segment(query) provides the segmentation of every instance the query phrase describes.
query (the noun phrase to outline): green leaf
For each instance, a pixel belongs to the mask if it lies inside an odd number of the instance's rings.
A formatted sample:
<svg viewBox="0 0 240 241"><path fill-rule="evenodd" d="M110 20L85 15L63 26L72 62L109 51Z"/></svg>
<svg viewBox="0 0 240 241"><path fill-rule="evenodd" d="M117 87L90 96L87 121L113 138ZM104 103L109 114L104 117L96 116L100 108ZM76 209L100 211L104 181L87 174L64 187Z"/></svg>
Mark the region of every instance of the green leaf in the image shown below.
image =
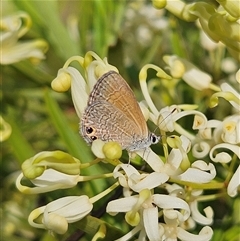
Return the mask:
<svg viewBox="0 0 240 241"><path fill-rule="evenodd" d="M17 158L20 164L21 164L27 159L34 155L36 155L35 154L34 150L26 139L26 138L23 133L16 121L13 110L9 109L9 114L6 118L4 115L5 120L10 124L12 128L12 132L8 140L7 141L10 145L14 154Z"/></svg>
<svg viewBox="0 0 240 241"><path fill-rule="evenodd" d="M59 107L57 103L53 97L52 98L51 92L47 89L45 89L45 94L44 96L48 113L57 131L61 137L65 144L70 154L79 159L84 163L89 162L92 160L92 155L89 149L83 139L81 139L79 133L74 133L69 124L65 116Z"/></svg>
<svg viewBox="0 0 240 241"><path fill-rule="evenodd" d="M93 236L98 232L100 227L103 225L105 225L106 230L105 237L98 240L105 241L112 241L114 236L114 240L119 238L123 236L124 234L122 230L115 227L95 217L91 216L88 216L74 224L77 228Z"/></svg>
<svg viewBox="0 0 240 241"><path fill-rule="evenodd" d="M59 1L19 1L15 0L14 3L23 11L25 11L31 16L33 23L39 27L39 32L42 31L43 33L43 38L48 41L53 48L56 54L64 61L70 57L74 55L81 54L80 45L75 42L70 36L69 32L68 32L66 27L63 22L60 18L59 11Z"/></svg>

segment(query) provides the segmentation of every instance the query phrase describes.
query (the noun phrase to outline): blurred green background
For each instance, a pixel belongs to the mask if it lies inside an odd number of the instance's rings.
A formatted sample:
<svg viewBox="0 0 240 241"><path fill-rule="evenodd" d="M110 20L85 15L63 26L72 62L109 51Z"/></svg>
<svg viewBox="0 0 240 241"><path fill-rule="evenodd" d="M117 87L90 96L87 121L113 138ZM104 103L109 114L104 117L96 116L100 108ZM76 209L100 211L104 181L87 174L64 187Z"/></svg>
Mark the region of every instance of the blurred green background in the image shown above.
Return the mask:
<svg viewBox="0 0 240 241"><path fill-rule="evenodd" d="M147 63L153 63L161 67L165 66L162 58L164 54L174 54L187 59L212 76L215 83L229 74L221 71L221 61L228 55L222 47L211 52L202 47L200 41L200 31L195 23L188 23L177 18L165 10L158 10L153 7L150 1L127 1L123 0L95 1L19 1L2 1L2 15L5 16L19 11L23 11L29 14L32 20L32 25L28 32L20 40L43 39L50 45L45 59L39 62L35 62L30 59L7 65L1 65L1 113L3 117L12 127L12 136L1 144L2 157L1 166L1 196L2 240L34 240L70 240L72 229L65 236L52 236L44 230L38 230L30 227L27 221L28 215L35 207L65 195L79 195L83 192L81 184L73 190L62 190L43 195L36 196L24 195L17 190L14 183L21 167L22 162L41 151L61 149L78 158L83 162L87 162L92 159L92 155L88 147L79 136L79 120L73 107L70 92L62 94L53 92L50 87L52 81L56 76L58 71L69 57L76 55L84 56L87 51L91 50L95 52L101 57L108 57L108 62L118 68L121 74L131 86L136 94L138 100L142 99L138 79L139 70ZM207 109L206 97L210 97L211 93L193 92L185 83L177 85L174 94L169 94L165 86L158 85L152 96L159 109L167 105L187 103L198 103L200 110L205 111L209 117L221 115ZM90 193L99 192L107 186L106 182L99 181L94 190L89 190ZM222 214L216 214L220 220L226 218L225 228L230 227L231 223L225 215L225 209ZM95 173L107 171L107 167L102 166L102 171L96 168L91 171ZM221 228L216 224L217 234L221 237ZM226 108L222 114L223 117L230 111ZM150 78L155 74L149 71ZM81 240L90 240L87 236ZM215 1L207 1L215 4ZM91 187L83 187L87 190ZM226 204L222 205L227 208Z"/></svg>

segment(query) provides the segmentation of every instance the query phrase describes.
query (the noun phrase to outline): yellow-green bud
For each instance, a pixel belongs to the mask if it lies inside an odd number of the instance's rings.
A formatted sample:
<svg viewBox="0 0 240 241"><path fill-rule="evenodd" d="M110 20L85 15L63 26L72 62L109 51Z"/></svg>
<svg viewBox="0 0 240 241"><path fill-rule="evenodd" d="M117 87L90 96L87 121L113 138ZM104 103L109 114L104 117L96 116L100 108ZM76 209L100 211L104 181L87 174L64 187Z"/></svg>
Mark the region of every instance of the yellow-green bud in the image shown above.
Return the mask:
<svg viewBox="0 0 240 241"><path fill-rule="evenodd" d="M107 159L113 160L115 159L119 159L122 155L122 149L119 143L115 142L110 142L106 143L103 147L103 152Z"/></svg>
<svg viewBox="0 0 240 241"><path fill-rule="evenodd" d="M167 2L167 0L152 0L152 3L155 8L160 9L164 8L166 6Z"/></svg>

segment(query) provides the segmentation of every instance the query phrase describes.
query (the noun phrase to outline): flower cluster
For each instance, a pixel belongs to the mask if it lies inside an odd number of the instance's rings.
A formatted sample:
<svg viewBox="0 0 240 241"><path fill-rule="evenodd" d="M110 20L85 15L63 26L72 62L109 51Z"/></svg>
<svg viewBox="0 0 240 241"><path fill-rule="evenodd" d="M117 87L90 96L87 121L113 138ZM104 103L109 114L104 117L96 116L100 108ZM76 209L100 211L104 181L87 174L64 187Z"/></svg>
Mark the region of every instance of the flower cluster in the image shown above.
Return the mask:
<svg viewBox="0 0 240 241"><path fill-rule="evenodd" d="M121 36L125 45L123 60L125 66L130 67L137 63L142 67L139 73L139 83L143 100L138 103L145 119L159 134L160 141L157 145L127 153L118 142L94 140L91 146L91 161L87 162L84 158L61 151L43 151L29 158L24 156L21 171L16 180L16 186L22 194L40 194L60 190L61 197L32 210L28 217L28 222L32 227L46 230L58 235L66 234L73 223L75 228L84 231L95 240L102 238L106 240L160 240L207 241L213 238L215 231L213 227L217 216L216 207L212 202L226 199L239 205L240 167L240 95L239 91L240 71L233 59L240 60L239 1L217 0L218 4L198 1L186 4L183 0L152 0L152 5L139 1L129 3L125 10L121 4L116 4L121 13L125 11L125 21ZM116 67L108 63L107 57L102 59L94 52L90 51L83 56L71 56L60 70L50 85L55 92L66 92L70 89L75 110L80 120L83 116L91 93L99 78L110 71L120 72ZM200 44L212 57L213 52L223 55L225 49L234 58L228 57L217 63L227 76L222 79L203 71L176 51L174 55L166 55L166 48L158 56L163 56L159 65L146 64L160 48L161 38L165 38L174 25L174 20L163 15L167 11L184 21L195 23L200 30ZM0 20L1 34L2 65L14 64L27 59L35 64L44 58L49 45L42 39L27 40L26 34L30 29L32 22L29 14L21 11L11 15L6 15ZM99 46L105 41L112 44L119 36L119 15L113 14L117 21L111 26L116 36L106 27L109 32L103 32ZM14 128L9 119L0 117L1 131L0 142L7 140L11 134L15 134ZM178 99L176 91L179 83L193 92L191 104ZM79 41L85 30L79 34L76 19L72 18L73 30ZM104 215L103 220L96 214L96 210L99 206ZM103 24L96 18L95 23L100 27L96 33L101 33ZM70 189L71 194L64 196L62 189ZM66 43L65 39L57 50L62 53L62 48ZM78 184L81 188L79 193L72 191ZM92 168L101 169L101 172L91 173ZM78 145L77 149L84 153L84 146ZM142 57L144 47L147 51L146 58ZM91 183L99 182L100 190ZM69 51L67 57L80 50ZM236 240L239 236L239 229L234 234ZM99 6L99 10L105 10L104 5ZM102 41L109 33L110 39ZM76 144L75 139L68 146ZM74 46L71 41L67 48ZM108 21L104 14L98 14L104 16L104 21ZM133 52L141 53L135 57ZM65 31L60 30L59 37ZM103 48L105 53L109 46ZM19 142L13 141L17 147ZM159 85L163 90L158 91ZM166 96L164 90L168 92Z"/></svg>
<svg viewBox="0 0 240 241"><path fill-rule="evenodd" d="M17 188L24 193L40 193L74 187L77 183L102 178L111 178L115 183L101 193L89 198L87 193L80 196L71 196L63 197L37 209L33 210L29 217L29 223L34 227L46 229L62 234L67 231L68 223L76 222L89 215L95 202L109 194L117 187L122 187L123 196L107 203L106 212L113 216L121 212L126 214L123 221L129 225L129 231L121 236L114 238L120 240L128 240L138 234L138 240L178 240L210 240L213 234L213 230L210 226L214 219L214 213L212 207L208 206L201 210L201 202L217 199L220 193L206 194L204 190L222 190L222 195L236 196L240 182L240 170L239 164L240 154L239 141L240 117L238 111L222 120L208 119L205 114L197 110L198 106L188 104L167 106L158 110L151 98L147 80L147 69L155 70L158 81L168 82L184 80L187 84L198 91L208 89L213 92L209 101L211 107L217 106L220 97L229 102L233 109L239 110L239 104L240 94L228 84L224 83L219 86L212 83L212 77L184 59L174 56L164 56L167 72L157 66L148 64L143 67L139 74L139 80L144 99L139 105L146 119L152 122L159 128L162 139L156 151L148 148L131 153L129 163L125 164L121 158L122 154L121 146L117 143L98 140L94 141L91 147L96 159L86 164L66 153L58 151L52 152L42 152L24 162L22 166L22 171L17 180ZM80 119L87 105L88 97L94 85L101 76L111 70L118 72L117 68L109 64L106 58L102 59L93 52L88 52L84 57L76 56L69 59L52 82L52 87L55 91L63 92L71 88L73 103ZM85 176L80 174L82 170L102 161L113 166L112 172L94 176ZM179 124L179 120L193 115L192 128L185 128ZM216 167L220 162L226 169L225 176L220 181ZM76 68L69 66L73 61L77 61L85 72L83 76ZM29 179L35 187L23 186L21 182L24 177ZM145 168L134 159L134 154L140 156L146 163ZM107 228L100 228L94 235L95 240L103 232L107 236ZM203 226L198 234L193 230L196 225Z"/></svg>
<svg viewBox="0 0 240 241"><path fill-rule="evenodd" d="M225 0L217 1L220 7L216 8L213 4L205 2L201 2L191 3L187 4L180 0L175 1L167 0L152 0L153 4L156 8L160 9L164 8L173 14L182 19L189 22L199 21L199 24L204 33L214 42L220 42L224 44L228 49L231 54L239 60L240 43L240 39L239 35L240 27L238 21L240 16L239 5L239 1L233 1Z"/></svg>

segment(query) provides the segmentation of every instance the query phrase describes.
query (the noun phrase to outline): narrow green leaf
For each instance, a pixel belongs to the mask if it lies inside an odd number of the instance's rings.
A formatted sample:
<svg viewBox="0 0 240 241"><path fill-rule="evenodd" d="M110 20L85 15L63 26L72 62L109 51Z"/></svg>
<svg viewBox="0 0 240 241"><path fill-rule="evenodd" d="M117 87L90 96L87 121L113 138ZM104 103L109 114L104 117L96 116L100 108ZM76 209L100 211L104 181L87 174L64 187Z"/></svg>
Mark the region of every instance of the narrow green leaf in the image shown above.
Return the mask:
<svg viewBox="0 0 240 241"><path fill-rule="evenodd" d="M123 231L103 221L102 220L92 216L88 216L74 224L77 228L93 236L97 233L100 227L100 225L106 225L106 236L102 239L100 240L105 241L110 241L115 240L123 236L124 235Z"/></svg>
<svg viewBox="0 0 240 241"><path fill-rule="evenodd" d="M80 48L79 44L78 44L71 39L70 35L60 18L58 1L15 1L14 2L22 11L26 11L31 17L35 25L36 23L42 32L43 30L43 36L45 40L47 40L54 49L55 53L64 61L70 57L74 55L81 54Z"/></svg>
<svg viewBox="0 0 240 241"><path fill-rule="evenodd" d="M21 164L27 159L35 155L35 153L33 149L29 143L26 139L15 119L13 113L11 113L13 111L10 111L11 115L7 117L4 117L6 121L10 124L12 128L12 132L8 140L7 141L10 145L14 154L17 158L20 164Z"/></svg>
<svg viewBox="0 0 240 241"><path fill-rule="evenodd" d="M92 160L92 156L90 151L83 139L81 139L79 134L78 133L74 133L72 129L70 127L68 121L55 100L51 95L50 91L47 89L45 90L45 94L44 96L48 113L57 131L61 137L71 155L80 159L83 163L89 162Z"/></svg>

